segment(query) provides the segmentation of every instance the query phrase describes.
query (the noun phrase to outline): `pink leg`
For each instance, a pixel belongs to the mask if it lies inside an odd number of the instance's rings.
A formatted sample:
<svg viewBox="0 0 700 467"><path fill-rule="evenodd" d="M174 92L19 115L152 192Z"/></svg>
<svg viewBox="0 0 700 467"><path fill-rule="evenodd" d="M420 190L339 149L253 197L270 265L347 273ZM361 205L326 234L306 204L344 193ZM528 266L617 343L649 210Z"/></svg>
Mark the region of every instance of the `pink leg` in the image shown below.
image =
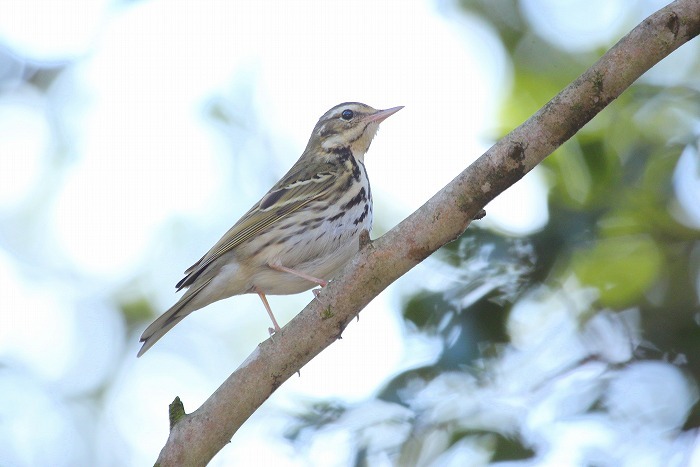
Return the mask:
<svg viewBox="0 0 700 467"><path fill-rule="evenodd" d="M273 323L275 332L280 332L281 330L273 314L270 306L264 293L261 292L256 290L256 292L259 296L263 303L263 304Z"/></svg>
<svg viewBox="0 0 700 467"><path fill-rule="evenodd" d="M269 267L275 270L292 274L324 287L328 285L328 281L314 277L296 270L278 264L268 263Z"/></svg>

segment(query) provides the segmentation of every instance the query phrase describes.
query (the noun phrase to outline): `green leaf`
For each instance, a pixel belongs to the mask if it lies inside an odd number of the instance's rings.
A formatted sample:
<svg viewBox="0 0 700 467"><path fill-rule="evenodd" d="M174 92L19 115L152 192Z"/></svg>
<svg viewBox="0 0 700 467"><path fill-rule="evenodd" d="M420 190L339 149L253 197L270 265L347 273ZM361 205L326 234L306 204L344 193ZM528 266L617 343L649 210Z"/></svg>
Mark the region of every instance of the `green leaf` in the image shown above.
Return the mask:
<svg viewBox="0 0 700 467"><path fill-rule="evenodd" d="M585 285L596 287L600 293L600 301L602 305L617 308L633 305L650 288L658 277L663 265L663 256L656 244L649 236L643 235L613 237L599 240L593 248L579 251L574 254L573 261L573 270L581 282Z"/></svg>

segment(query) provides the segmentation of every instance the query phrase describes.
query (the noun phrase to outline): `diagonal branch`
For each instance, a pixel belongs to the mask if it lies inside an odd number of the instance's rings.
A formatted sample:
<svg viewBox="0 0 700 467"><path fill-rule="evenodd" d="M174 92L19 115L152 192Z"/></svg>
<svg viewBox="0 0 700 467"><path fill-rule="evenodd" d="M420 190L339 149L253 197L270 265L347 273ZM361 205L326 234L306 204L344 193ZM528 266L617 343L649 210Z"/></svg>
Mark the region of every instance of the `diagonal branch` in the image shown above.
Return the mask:
<svg viewBox="0 0 700 467"><path fill-rule="evenodd" d="M524 123L502 139L410 216L385 235L373 242L363 241L361 250L337 278L322 291L319 300L314 300L271 340L261 343L239 368L195 412L185 415L181 409L158 459L159 465L206 465L251 415L281 384L340 336L347 324L375 297L391 283L445 244L458 238L485 205L518 180L571 137L645 72L677 48L700 33L700 0L677 0L649 17L623 38L596 63Z"/></svg>

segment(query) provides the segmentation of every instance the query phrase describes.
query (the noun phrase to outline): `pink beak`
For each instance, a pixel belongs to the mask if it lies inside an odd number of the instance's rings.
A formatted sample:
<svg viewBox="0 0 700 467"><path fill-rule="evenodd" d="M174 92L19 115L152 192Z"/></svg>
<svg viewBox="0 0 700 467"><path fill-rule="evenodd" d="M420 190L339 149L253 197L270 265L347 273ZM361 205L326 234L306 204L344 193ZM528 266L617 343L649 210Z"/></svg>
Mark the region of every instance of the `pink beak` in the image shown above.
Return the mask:
<svg viewBox="0 0 700 467"><path fill-rule="evenodd" d="M399 106L391 108L384 110L380 110L373 114L367 117L367 121L380 123L381 122L390 116L402 109L405 106Z"/></svg>

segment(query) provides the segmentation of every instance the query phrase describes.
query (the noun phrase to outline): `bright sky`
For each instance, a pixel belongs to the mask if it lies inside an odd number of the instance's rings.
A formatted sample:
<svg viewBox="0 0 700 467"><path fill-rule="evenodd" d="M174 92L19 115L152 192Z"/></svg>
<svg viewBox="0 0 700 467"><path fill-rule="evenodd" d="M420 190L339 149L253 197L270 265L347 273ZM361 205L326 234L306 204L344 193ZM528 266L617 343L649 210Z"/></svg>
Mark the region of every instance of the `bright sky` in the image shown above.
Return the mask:
<svg viewBox="0 0 700 467"><path fill-rule="evenodd" d="M141 359L135 360L137 334L128 336L118 313L104 304L104 298L142 277L133 287L151 298L164 310L177 299L172 284L298 158L318 117L335 104L352 99L381 109L403 104L406 108L383 124L366 159L375 194L377 236L419 206L492 144L499 101L508 91L508 64L499 42L488 27L474 19L451 11L447 1L439 13L430 1L276 2L177 1L153 0L120 4L93 0L62 2L7 0L0 4L0 41L19 54L40 62L71 63L48 92L49 102L28 85L0 98L0 213L21 218L31 235L11 234L16 249L33 251L32 264L18 265L8 253L0 254L0 281L9 292L0 297L4 314L0 328L0 357L31 375L13 385L0 378L0 386L25 388L10 398L46 404L55 415L45 429L56 435L44 445L46 454L26 452L26 459L0 459L41 465L71 442L79 461L92 451L76 439L95 439L107 458L138 466L152 463L167 434L167 404L178 394L191 411L266 337L267 318L257 297L236 297L192 315ZM282 423L275 411L297 408L299 398L327 397L359 401L369 396L391 374L435 357L435 343L402 340L394 298L389 292L376 299L348 329L346 335L290 381L253 418L212 465L227 465L255 455L279 465L294 465L283 443L276 444L268 430ZM518 234L532 232L547 223L546 192L542 174L536 170L488 207L487 225ZM112 385L105 395L107 420L91 438L80 431L94 426L95 406L68 407L42 391L51 382L64 394L84 394ZM614 1L581 43L593 48L610 40L603 32L621 20ZM311 299L311 294L271 298L280 320L286 322ZM236 128L217 128L206 114L213 102L223 106ZM33 412L11 413L30 427L44 424L46 412L39 403ZM0 68L6 83L22 73L21 65ZM232 156L229 137L241 144ZM547 21L547 15L530 15L532 21ZM576 37L568 26L562 36Z"/></svg>

